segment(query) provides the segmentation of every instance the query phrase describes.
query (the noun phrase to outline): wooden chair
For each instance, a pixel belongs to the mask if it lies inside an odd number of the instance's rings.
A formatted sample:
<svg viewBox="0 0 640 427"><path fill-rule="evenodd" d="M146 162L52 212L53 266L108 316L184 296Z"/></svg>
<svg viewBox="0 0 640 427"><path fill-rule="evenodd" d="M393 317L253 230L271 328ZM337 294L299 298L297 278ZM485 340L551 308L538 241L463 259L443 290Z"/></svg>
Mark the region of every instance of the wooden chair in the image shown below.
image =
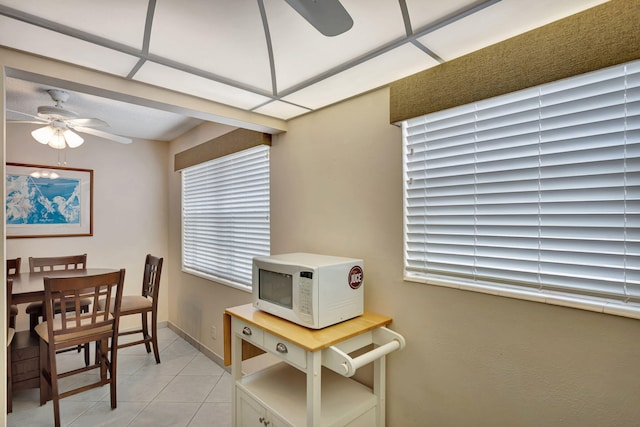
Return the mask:
<svg viewBox="0 0 640 427"><path fill-rule="evenodd" d="M87 253L80 255L76 255L56 257L43 257L39 258L29 257L29 268L31 273L36 272L41 272L57 270L63 270L86 269ZM42 302L34 302L27 305L26 312L30 317L30 330L35 330L40 318L45 318L45 315ZM90 364L89 345L87 344L84 349L85 366ZM86 299L80 307L83 313L88 313L90 301ZM60 306L55 306L55 314L60 313ZM83 348L78 346L77 351L80 352ZM67 311L73 310L73 308L67 307ZM71 348L62 351L69 351L74 350Z"/></svg>
<svg viewBox="0 0 640 427"><path fill-rule="evenodd" d="M21 258L17 258L13 259L6 259L6 271L7 277L14 276L20 274L21 262ZM8 324L10 328L15 328L16 317L18 313L18 309L17 305L11 304L7 306L10 307L10 319Z"/></svg>
<svg viewBox="0 0 640 427"><path fill-rule="evenodd" d="M49 395L53 401L55 426L60 427L60 409L59 400L106 384L110 384L111 409L116 408L117 348L119 318L125 269L116 272L89 276L44 279L45 295L44 301L46 321L36 326L36 332L40 338L40 403L44 405ZM82 345L96 341L96 363L59 374L56 363L56 350ZM100 369L100 380L60 393L58 379L81 373L96 368ZM79 309L85 298L89 298L94 308L89 312L84 313ZM99 299L104 299L109 305L114 307L113 313L99 309ZM68 307L74 307L74 311L54 313L55 304Z"/></svg>
<svg viewBox="0 0 640 427"><path fill-rule="evenodd" d="M15 332L15 327L7 326L7 348L6 346L7 376L6 394L7 402L7 412L12 413L12 389L13 391L12 382L12 370L11 349L11 345ZM6 299L7 307L11 307L12 295L13 279L8 278L6 282ZM10 322L11 316L10 310L7 310L7 322Z"/></svg>
<svg viewBox="0 0 640 427"><path fill-rule="evenodd" d="M123 296L120 316L141 314L142 325L140 329L118 333L121 336L142 333L142 339L118 345L118 348L124 348L145 343L147 353L151 352L150 344L152 345L156 363L160 363L159 353L157 339L157 310L159 290L163 259L147 254L145 262L143 279L142 284L142 292L140 296ZM148 315L151 312L151 334L149 334ZM101 309L105 308L104 301L100 301Z"/></svg>

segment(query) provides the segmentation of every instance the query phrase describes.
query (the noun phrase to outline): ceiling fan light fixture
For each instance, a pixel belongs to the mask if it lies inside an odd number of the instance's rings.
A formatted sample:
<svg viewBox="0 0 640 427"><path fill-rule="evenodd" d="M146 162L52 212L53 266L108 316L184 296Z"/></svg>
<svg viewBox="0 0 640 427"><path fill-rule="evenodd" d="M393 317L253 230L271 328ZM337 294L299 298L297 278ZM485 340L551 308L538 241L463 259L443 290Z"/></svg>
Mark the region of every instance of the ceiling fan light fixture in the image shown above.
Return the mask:
<svg viewBox="0 0 640 427"><path fill-rule="evenodd" d="M40 128L33 131L31 133L34 139L38 142L42 144L48 144L50 140L54 133L54 129L50 126L47 126Z"/></svg>
<svg viewBox="0 0 640 427"><path fill-rule="evenodd" d="M76 148L83 144L84 140L82 137L72 131L68 129L63 132L64 139L66 140L67 145L71 148Z"/></svg>
<svg viewBox="0 0 640 427"><path fill-rule="evenodd" d="M56 130L52 136L49 140L48 145L53 148L56 149L64 149L66 146L65 139L63 133L58 129L56 129Z"/></svg>
<svg viewBox="0 0 640 427"><path fill-rule="evenodd" d="M81 136L64 126L58 125L55 122L54 125L49 125L35 130L31 132L34 139L38 142L49 146L56 149L63 149L67 147L72 148L76 148L83 144L84 140Z"/></svg>

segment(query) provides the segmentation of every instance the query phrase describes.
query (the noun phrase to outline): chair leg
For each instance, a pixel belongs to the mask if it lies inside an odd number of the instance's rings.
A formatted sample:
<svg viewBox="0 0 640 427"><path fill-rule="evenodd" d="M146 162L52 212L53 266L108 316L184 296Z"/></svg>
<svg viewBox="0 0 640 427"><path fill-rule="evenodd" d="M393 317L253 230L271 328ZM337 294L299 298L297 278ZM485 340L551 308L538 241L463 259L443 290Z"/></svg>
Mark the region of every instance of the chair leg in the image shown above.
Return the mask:
<svg viewBox="0 0 640 427"><path fill-rule="evenodd" d="M50 372L49 367L48 351L48 347L44 340L40 339L40 354L39 358L40 382L40 404L41 406L45 404L51 394L51 385L49 381L47 381L46 373Z"/></svg>
<svg viewBox="0 0 640 427"><path fill-rule="evenodd" d="M57 368L55 362L55 350L48 345L43 339L40 339L40 405L44 405L50 397L53 402L55 427L60 427L61 424L60 419L59 394L57 378Z"/></svg>
<svg viewBox="0 0 640 427"><path fill-rule="evenodd" d="M106 359L108 351L108 340L102 338L97 344L96 353L99 353L100 377L103 382L107 379L107 366L108 364Z"/></svg>
<svg viewBox="0 0 640 427"><path fill-rule="evenodd" d="M142 329L143 339L146 339L145 340L149 338L148 323L148 319L147 312L143 312L141 313L142 319ZM147 353L151 353L151 350L149 342L145 342L145 346Z"/></svg>
<svg viewBox="0 0 640 427"><path fill-rule="evenodd" d="M117 350L116 345L112 345L112 347L110 350L110 359L109 363L110 377L110 386L111 408L114 409L117 407L117 389L116 385L117 381ZM105 339L105 346L107 345L107 341Z"/></svg>
<svg viewBox="0 0 640 427"><path fill-rule="evenodd" d="M90 363L89 358L89 345L87 342L86 344L77 346L77 352L79 353L84 349L85 353L84 356L85 362L85 366L89 366ZM88 306L81 308L81 313L88 313L89 308L88 309Z"/></svg>
<svg viewBox="0 0 640 427"><path fill-rule="evenodd" d="M160 362L159 352L157 338L157 314L154 312L152 312L152 326L151 324L152 332L152 342L156 363L159 364Z"/></svg>
<svg viewBox="0 0 640 427"><path fill-rule="evenodd" d="M54 349L48 345L46 346L49 347L47 352L48 356L48 361L49 379L51 386L51 398L53 402L54 413L55 427L60 427L61 423L60 418L60 410L59 393L57 373L57 368L55 358L55 349Z"/></svg>
<svg viewBox="0 0 640 427"><path fill-rule="evenodd" d="M52 391L52 398L53 402L54 412L55 427L61 427L60 414L60 407L57 388L57 384L56 383L55 391Z"/></svg>
<svg viewBox="0 0 640 427"><path fill-rule="evenodd" d="M52 396L54 411L54 415L55 427L59 427L61 426L60 417L60 409L59 400L57 394L57 392L53 392Z"/></svg>
<svg viewBox="0 0 640 427"><path fill-rule="evenodd" d="M6 358L7 362L7 413L12 413L12 379L11 352L11 348L10 344L7 348L7 354Z"/></svg>
<svg viewBox="0 0 640 427"><path fill-rule="evenodd" d="M86 343L83 345L84 349L84 356L85 366L89 366L90 362L90 350L89 343Z"/></svg>
<svg viewBox="0 0 640 427"><path fill-rule="evenodd" d="M30 330L33 334L34 333L35 327L38 325L39 321L40 313L31 313L30 316Z"/></svg>

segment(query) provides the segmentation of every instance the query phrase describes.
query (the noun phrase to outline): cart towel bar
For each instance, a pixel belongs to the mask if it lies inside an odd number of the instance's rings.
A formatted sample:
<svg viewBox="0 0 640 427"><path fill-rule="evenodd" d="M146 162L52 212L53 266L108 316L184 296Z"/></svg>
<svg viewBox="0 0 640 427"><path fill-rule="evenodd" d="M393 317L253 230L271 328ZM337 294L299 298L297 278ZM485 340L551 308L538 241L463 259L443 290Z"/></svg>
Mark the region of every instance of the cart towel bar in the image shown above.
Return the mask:
<svg viewBox="0 0 640 427"><path fill-rule="evenodd" d="M337 373L346 377L352 377L358 369L394 351L403 349L405 346L405 341L403 336L384 327L372 331L371 338L366 344L373 344L377 346L369 351L354 358L350 356L337 345L329 347L323 351L323 365Z"/></svg>

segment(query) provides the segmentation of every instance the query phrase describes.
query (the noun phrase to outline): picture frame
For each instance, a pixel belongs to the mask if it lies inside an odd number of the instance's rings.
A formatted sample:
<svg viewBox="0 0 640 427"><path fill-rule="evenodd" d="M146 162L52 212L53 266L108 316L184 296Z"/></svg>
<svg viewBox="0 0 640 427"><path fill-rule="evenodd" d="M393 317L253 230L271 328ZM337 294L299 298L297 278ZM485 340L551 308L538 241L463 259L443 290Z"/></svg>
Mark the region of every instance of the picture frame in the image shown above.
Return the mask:
<svg viewBox="0 0 640 427"><path fill-rule="evenodd" d="M35 238L85 236L93 236L93 170L54 166L49 166L6 162L6 197L5 201L6 223L6 238Z"/></svg>

